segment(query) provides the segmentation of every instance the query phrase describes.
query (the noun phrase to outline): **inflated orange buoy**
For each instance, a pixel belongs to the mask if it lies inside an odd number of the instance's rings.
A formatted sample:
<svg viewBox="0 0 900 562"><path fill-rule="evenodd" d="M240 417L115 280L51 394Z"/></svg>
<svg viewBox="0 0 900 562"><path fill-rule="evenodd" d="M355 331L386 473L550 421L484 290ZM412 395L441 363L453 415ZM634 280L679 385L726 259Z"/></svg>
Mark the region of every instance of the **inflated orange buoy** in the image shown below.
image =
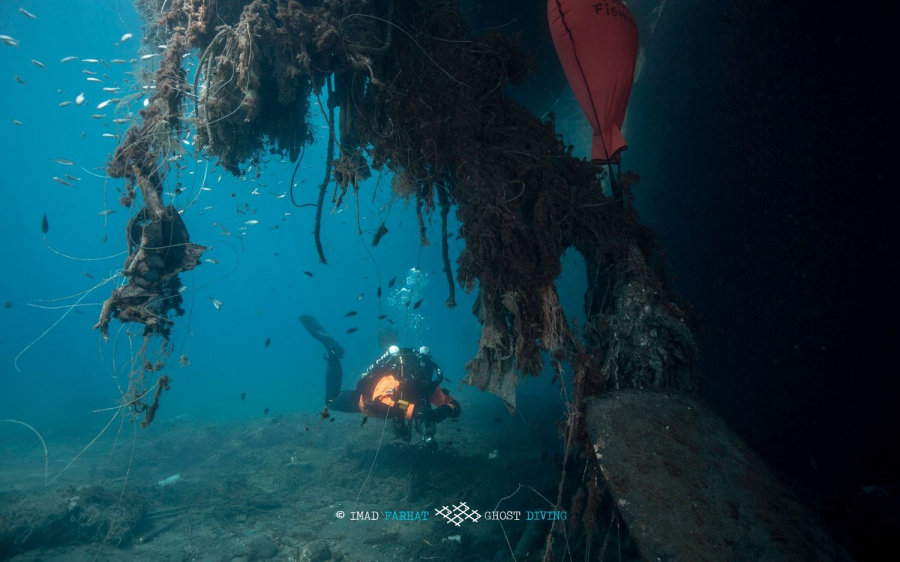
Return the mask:
<svg viewBox="0 0 900 562"><path fill-rule="evenodd" d="M571 87L593 129L591 160L597 164L620 163L620 153L628 147L621 131L631 90L638 49L638 31L633 17L622 0L548 0L548 15L553 41Z"/></svg>

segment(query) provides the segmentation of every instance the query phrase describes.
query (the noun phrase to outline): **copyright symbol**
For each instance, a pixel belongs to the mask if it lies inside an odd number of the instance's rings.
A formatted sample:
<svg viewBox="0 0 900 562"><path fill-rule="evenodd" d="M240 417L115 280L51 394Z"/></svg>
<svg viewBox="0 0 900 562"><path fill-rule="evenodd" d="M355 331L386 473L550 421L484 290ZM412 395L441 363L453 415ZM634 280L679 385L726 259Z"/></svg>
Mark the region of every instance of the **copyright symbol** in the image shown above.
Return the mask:
<svg viewBox="0 0 900 562"><path fill-rule="evenodd" d="M338 519L343 519L345 515L346 514L342 511L337 511L335 514Z"/></svg>

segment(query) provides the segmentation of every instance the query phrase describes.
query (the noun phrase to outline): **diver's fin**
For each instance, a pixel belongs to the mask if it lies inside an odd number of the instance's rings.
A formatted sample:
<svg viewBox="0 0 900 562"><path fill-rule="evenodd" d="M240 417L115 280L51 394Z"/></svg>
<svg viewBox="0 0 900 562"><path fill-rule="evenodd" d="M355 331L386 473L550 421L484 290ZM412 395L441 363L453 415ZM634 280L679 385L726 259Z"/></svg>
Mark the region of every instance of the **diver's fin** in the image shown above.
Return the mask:
<svg viewBox="0 0 900 562"><path fill-rule="evenodd" d="M344 354L344 349L330 336L327 333L318 321L314 317L306 315L301 315L299 319L310 335L322 343L326 347L330 357L334 357L338 359L342 358Z"/></svg>

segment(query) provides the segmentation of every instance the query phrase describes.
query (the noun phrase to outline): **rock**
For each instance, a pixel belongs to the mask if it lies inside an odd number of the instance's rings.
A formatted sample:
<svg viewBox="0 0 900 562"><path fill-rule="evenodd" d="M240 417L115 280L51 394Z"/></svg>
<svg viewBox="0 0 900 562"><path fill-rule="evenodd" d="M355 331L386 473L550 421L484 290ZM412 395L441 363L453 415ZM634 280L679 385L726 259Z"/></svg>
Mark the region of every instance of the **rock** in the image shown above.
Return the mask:
<svg viewBox="0 0 900 562"><path fill-rule="evenodd" d="M851 557L824 531L820 521L804 508L772 472L720 418L692 396L677 392L641 390L620 390L586 400L585 421L604 478L644 560L813 560L848 561Z"/></svg>
<svg viewBox="0 0 900 562"><path fill-rule="evenodd" d="M277 555L278 551L278 547L274 541L268 537L264 536L257 536L248 543L247 548L247 557L251 560L265 560L270 559Z"/></svg>
<svg viewBox="0 0 900 562"><path fill-rule="evenodd" d="M300 562L326 562L331 556L329 547L324 540L319 539L309 542L301 549L300 558Z"/></svg>

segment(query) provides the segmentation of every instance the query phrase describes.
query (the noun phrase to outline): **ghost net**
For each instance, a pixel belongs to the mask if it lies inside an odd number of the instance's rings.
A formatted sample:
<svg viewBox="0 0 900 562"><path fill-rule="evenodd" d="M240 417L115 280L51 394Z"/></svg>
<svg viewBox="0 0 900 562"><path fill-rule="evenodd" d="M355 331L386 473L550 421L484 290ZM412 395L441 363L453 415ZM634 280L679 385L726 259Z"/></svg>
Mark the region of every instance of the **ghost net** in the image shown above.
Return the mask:
<svg viewBox="0 0 900 562"><path fill-rule="evenodd" d="M520 378L539 375L548 356L560 385L565 363L571 367L573 393L561 432L566 444L566 459L580 457L592 476L559 491L559 504L584 513L585 530L592 530L593 514L600 501L596 463L584 423L583 400L611 388L697 389L695 314L666 286L662 250L652 230L641 225L631 205L616 205L601 192L598 168L572 155L550 121L540 121L504 93L508 85L524 81L532 66L511 39L496 31L471 35L457 1L331 0L174 0L147 14L148 35L165 38L168 49L156 74L157 90L109 163L109 174L126 180L131 196L137 184L144 201L139 228L158 219L159 163L168 145L160 137L184 127L189 107L198 147L234 174L267 151L295 158L312 140L309 113L316 109L325 116L329 128L327 170L320 192L315 231L318 235L324 193L333 180L332 201L338 204L376 169L392 172L394 195L412 201L419 220L440 208L442 256L450 290L447 306L455 306L445 218L455 205L465 246L457 262L456 280L467 293L479 289L474 313L482 324L478 353L467 363L465 383L498 394L512 414L516 409L515 390ZM99 327L104 330L111 317L144 324L148 334L166 336L166 313L177 312L176 275L194 266L202 248L190 245L185 230L163 243L185 246L180 260L171 260L152 281L138 273L107 303ZM586 319L580 327L564 317L555 283L562 270L561 259L568 247L580 252L587 265L588 287L584 301ZM128 230L128 244L138 249L125 269L138 272L158 254L132 242L138 233ZM187 81L183 55L200 54L193 80ZM636 176L627 174L620 180L627 200Z"/></svg>

